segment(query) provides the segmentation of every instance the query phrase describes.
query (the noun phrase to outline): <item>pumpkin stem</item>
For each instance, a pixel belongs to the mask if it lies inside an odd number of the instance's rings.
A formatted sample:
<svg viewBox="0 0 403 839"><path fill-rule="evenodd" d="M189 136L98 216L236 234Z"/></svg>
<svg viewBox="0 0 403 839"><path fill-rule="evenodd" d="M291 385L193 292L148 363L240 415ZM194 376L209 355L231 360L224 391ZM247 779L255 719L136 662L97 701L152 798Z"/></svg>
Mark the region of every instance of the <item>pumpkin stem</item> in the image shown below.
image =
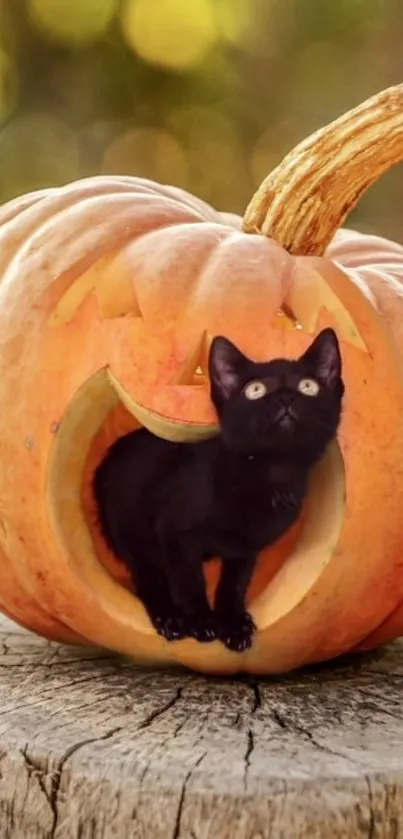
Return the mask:
<svg viewBox="0 0 403 839"><path fill-rule="evenodd" d="M243 230L249 233L259 233L272 238L293 254L323 254L337 231L366 189L391 167L403 159L403 83L379 93L310 136L293 149L263 182L253 197L244 215Z"/></svg>

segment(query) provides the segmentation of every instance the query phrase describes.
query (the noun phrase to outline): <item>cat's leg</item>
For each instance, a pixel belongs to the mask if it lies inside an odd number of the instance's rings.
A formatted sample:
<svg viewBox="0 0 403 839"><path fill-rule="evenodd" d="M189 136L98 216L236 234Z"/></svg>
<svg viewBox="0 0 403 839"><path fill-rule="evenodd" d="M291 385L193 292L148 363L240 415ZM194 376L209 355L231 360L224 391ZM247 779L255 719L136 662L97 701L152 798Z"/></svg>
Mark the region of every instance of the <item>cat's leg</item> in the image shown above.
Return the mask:
<svg viewBox="0 0 403 839"><path fill-rule="evenodd" d="M199 541L196 537L189 533L170 535L164 534L164 547L165 569L170 585L171 595L183 618L185 634L201 642L212 642L216 637L216 626L215 617L208 600L206 592L206 585L203 570L203 561Z"/></svg>
<svg viewBox="0 0 403 839"><path fill-rule="evenodd" d="M180 611L173 601L168 580L164 568L161 552L156 540L149 540L145 539L137 541L135 550L128 550L126 544L125 561L131 571L137 595L142 602L154 627L158 633L168 641L179 640L186 636L183 617Z"/></svg>
<svg viewBox="0 0 403 839"><path fill-rule="evenodd" d="M216 595L215 608L218 630L218 636L229 649L240 652L251 646L253 634L256 627L250 615L246 609L245 601L247 589L255 567L257 558L255 554L232 558L222 558L223 568Z"/></svg>
<svg viewBox="0 0 403 839"><path fill-rule="evenodd" d="M157 585L150 585L149 579L144 579L142 575L136 575L136 593L143 603L148 613L149 617L157 632L160 635L169 641L179 640L187 636L187 634L183 617L180 611L172 601L170 590L168 583L164 583L160 580Z"/></svg>

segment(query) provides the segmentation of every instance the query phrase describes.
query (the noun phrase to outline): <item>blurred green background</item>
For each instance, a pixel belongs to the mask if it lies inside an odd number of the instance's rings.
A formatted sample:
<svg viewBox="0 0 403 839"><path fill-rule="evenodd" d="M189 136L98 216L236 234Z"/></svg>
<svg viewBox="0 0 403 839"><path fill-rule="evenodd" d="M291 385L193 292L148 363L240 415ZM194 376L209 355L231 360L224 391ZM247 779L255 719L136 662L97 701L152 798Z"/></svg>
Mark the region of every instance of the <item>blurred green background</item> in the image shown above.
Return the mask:
<svg viewBox="0 0 403 839"><path fill-rule="evenodd" d="M220 208L241 213L259 182L303 136L380 89L403 80L403 21L401 0L0 0L0 201L29 190L98 173L133 173L186 187ZM365 196L351 223L402 240L402 167L396 168Z"/></svg>

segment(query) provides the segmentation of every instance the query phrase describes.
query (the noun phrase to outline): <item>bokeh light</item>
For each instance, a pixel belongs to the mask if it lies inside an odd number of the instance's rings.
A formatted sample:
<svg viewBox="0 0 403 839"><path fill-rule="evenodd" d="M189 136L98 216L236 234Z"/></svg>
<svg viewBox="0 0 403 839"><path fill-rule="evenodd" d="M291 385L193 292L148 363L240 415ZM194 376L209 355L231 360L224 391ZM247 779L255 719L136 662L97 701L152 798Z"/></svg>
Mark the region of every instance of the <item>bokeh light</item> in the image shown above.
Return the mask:
<svg viewBox="0 0 403 839"><path fill-rule="evenodd" d="M73 131L61 121L49 115L39 114L27 114L10 121L0 133L1 189L4 198L9 198L24 192L46 186L60 185L67 180L72 180L79 175L79 153L77 140Z"/></svg>
<svg viewBox="0 0 403 839"><path fill-rule="evenodd" d="M108 173L127 174L148 177L152 174L153 179L161 182L186 187L188 179L188 167L185 153L176 139L166 131L149 128L133 128L117 136L106 149L102 164L102 171Z"/></svg>
<svg viewBox="0 0 403 839"><path fill-rule="evenodd" d="M5 117L9 116L10 112L14 110L17 104L18 76L17 69L7 53L0 48L0 119L4 119Z"/></svg>
<svg viewBox="0 0 403 839"><path fill-rule="evenodd" d="M293 31L295 24L293 11L294 3L290 0L286 2L279 2L279 0L216 0L215 8L217 23L221 35L232 44L240 49L257 57L262 53L267 58L278 53L287 43L287 35Z"/></svg>
<svg viewBox="0 0 403 839"><path fill-rule="evenodd" d="M49 38L68 44L85 45L97 40L104 34L115 14L120 0L28 0L28 10L32 20Z"/></svg>
<svg viewBox="0 0 403 839"><path fill-rule="evenodd" d="M179 0L126 0L122 13L122 23L123 31L128 43L145 61L177 70L192 68L200 64L218 39L218 33L211 0L190 0L186 2Z"/></svg>
<svg viewBox="0 0 403 839"><path fill-rule="evenodd" d="M231 43L236 45L241 44L244 39L253 27L254 15L254 4L253 0L248 0L248 3L243 0L216 0L216 16L220 32Z"/></svg>
<svg viewBox="0 0 403 839"><path fill-rule="evenodd" d="M279 154L276 150L282 147L285 153L292 147L293 143L289 141L290 127L288 121L262 133L258 139L251 152L250 165L255 189L264 179L281 161L283 155Z"/></svg>
<svg viewBox="0 0 403 839"><path fill-rule="evenodd" d="M193 190L201 197L220 209L225 209L236 212L247 198L251 187L250 183L248 162L237 125L229 116L222 114L216 109L198 107L178 110L171 115L170 122L174 130L183 137L187 149L191 167L191 181ZM225 191L225 206L221 197Z"/></svg>

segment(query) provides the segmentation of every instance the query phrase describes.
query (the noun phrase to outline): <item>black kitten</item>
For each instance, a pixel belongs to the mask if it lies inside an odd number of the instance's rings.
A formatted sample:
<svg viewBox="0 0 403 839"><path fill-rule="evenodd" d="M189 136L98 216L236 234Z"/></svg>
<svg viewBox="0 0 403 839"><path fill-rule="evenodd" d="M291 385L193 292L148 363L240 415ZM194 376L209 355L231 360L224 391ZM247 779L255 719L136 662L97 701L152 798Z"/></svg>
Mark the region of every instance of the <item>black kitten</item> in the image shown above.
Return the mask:
<svg viewBox="0 0 403 839"><path fill-rule="evenodd" d="M94 475L94 488L104 534L111 548L131 570L137 590L157 631L169 640L190 636L205 642L218 637L231 649L240 651L251 645L254 624L245 607L245 595L260 551L277 540L298 518L306 492L308 475L336 434L340 419L343 390L340 353L337 338L332 329L322 331L298 361L280 359L257 364L241 353L230 341L221 336L213 339L209 360L211 397L218 414L221 432L215 438L199 443L172 443L159 438L144 429L124 436L111 447ZM213 613L204 590L203 561L217 555L224 561Z"/></svg>

